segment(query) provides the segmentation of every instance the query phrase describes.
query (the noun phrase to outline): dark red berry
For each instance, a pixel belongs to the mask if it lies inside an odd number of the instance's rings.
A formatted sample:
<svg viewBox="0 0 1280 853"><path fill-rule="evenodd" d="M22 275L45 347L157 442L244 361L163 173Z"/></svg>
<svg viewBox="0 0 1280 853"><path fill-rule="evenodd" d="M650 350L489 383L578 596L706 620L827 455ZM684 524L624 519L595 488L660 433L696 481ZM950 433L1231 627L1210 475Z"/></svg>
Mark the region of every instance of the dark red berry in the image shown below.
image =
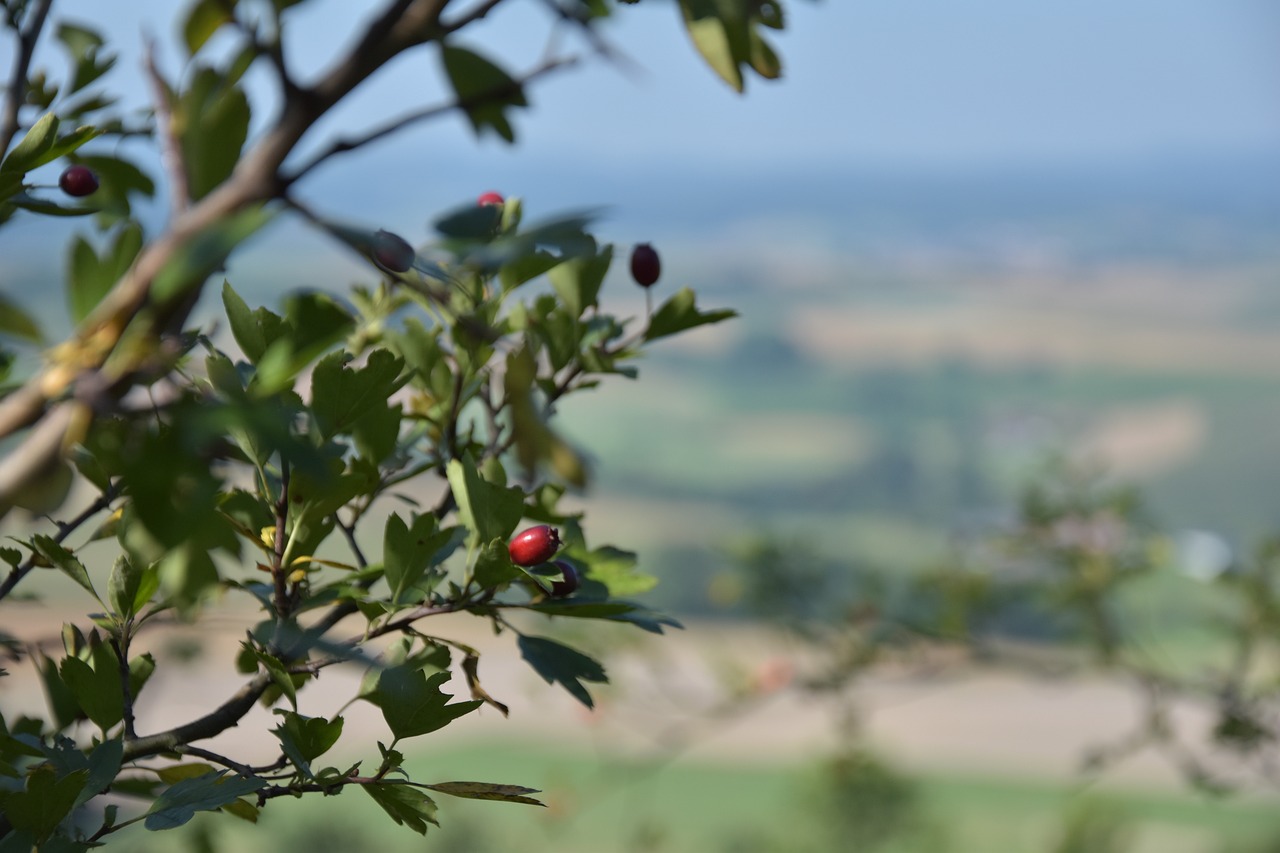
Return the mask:
<svg viewBox="0 0 1280 853"><path fill-rule="evenodd" d="M504 197L496 191L487 191L479 196L476 203L481 206L488 205L493 205L502 206L504 203Z"/></svg>
<svg viewBox="0 0 1280 853"><path fill-rule="evenodd" d="M552 581L550 595L556 598L562 598L573 594L579 588L581 579L578 570L571 564L566 561L560 560L553 563L561 571L562 579L557 581Z"/></svg>
<svg viewBox="0 0 1280 853"><path fill-rule="evenodd" d="M99 187L98 177L91 169L82 165L72 165L63 171L59 179L59 186L65 193L74 197L82 197L90 195L97 191Z"/></svg>
<svg viewBox="0 0 1280 853"><path fill-rule="evenodd" d="M378 265L385 270L396 273L402 273L408 271L412 266L416 253L410 244L398 235L384 230L378 230L374 236L373 243L373 258Z"/></svg>
<svg viewBox="0 0 1280 853"><path fill-rule="evenodd" d="M509 554L515 564L526 567L544 563L552 557L561 545L558 531L547 525L540 525L521 532L509 543Z"/></svg>
<svg viewBox="0 0 1280 853"><path fill-rule="evenodd" d="M649 243L639 243L634 248L630 260L630 268L633 279L640 285L647 288L656 283L660 276L661 266L659 255Z"/></svg>

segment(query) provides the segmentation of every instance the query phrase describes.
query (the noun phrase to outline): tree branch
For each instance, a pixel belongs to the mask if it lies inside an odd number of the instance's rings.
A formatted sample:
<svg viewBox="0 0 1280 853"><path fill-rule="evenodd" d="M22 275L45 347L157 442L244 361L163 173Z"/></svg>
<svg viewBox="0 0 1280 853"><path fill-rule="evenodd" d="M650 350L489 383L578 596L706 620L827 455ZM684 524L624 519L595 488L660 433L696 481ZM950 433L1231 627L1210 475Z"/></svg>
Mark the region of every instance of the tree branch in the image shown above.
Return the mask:
<svg viewBox="0 0 1280 853"><path fill-rule="evenodd" d="M25 99L28 82L28 72L35 47L51 7L53 0L38 0L25 29L20 35L18 47L6 94L3 115L0 119L0 156L6 154L20 127L20 109Z"/></svg>
<svg viewBox="0 0 1280 853"><path fill-rule="evenodd" d="M211 738L236 725L252 708L272 682L271 674L262 671L245 685L225 703L206 716L166 731L138 738L126 738L124 744L123 761L127 762L173 750L197 740Z"/></svg>
<svg viewBox="0 0 1280 853"><path fill-rule="evenodd" d="M277 122L240 161L229 179L171 221L170 229L144 248L128 271L81 324L66 345L84 360L83 372L99 372L130 322L151 302L151 284L172 259L196 237L229 216L281 196L285 188L278 172L288 154L321 116L396 55L431 38L438 28L438 16L449 0L397 0L369 25L358 45L329 71L314 88L299 91L298 96L287 101ZM70 419L65 403L52 402L66 392L68 367L55 363L38 372L26 385L0 403L0 439L39 422L39 426L0 464L0 508L60 456ZM165 329L174 319L172 307L168 313L158 310L145 331L154 334ZM188 282L192 297L181 306L189 311L205 282ZM113 388L115 400L128 388Z"/></svg>

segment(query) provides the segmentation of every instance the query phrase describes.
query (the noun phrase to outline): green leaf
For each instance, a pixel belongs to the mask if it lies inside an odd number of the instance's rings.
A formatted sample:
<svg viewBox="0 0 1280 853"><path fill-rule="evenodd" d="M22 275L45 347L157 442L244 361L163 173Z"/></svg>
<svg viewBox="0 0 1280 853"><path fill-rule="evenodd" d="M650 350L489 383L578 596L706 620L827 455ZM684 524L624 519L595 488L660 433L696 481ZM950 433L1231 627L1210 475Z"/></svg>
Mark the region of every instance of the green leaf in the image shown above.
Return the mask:
<svg viewBox="0 0 1280 853"><path fill-rule="evenodd" d="M428 677L424 672L410 665L388 667L379 674L376 690L366 698L381 709L385 720L397 739L419 736L442 728L454 720L478 708L483 703L477 700L449 703L452 695L441 691L440 686L450 680L450 672L437 672Z"/></svg>
<svg viewBox="0 0 1280 853"><path fill-rule="evenodd" d="M31 196L25 193L19 193L9 198L8 203L22 209L48 216L69 217L84 216L98 212L98 208L93 206L77 205L66 206L44 199Z"/></svg>
<svg viewBox="0 0 1280 853"><path fill-rule="evenodd" d="M7 335L23 339L38 344L43 341L43 335L35 320L16 303L3 294L0 294L0 335Z"/></svg>
<svg viewBox="0 0 1280 853"><path fill-rule="evenodd" d="M29 832L41 841L48 837L64 818L69 815L86 783L89 771L81 770L58 779L52 766L42 765L34 769L27 778L25 790L7 794L3 802L3 811L15 830Z"/></svg>
<svg viewBox="0 0 1280 853"><path fill-rule="evenodd" d="M547 252L535 251L536 252L521 255L502 266L499 272L499 276L504 292L509 292L521 285L545 273L561 262L560 258Z"/></svg>
<svg viewBox="0 0 1280 853"><path fill-rule="evenodd" d="M473 574L476 582L481 588L488 589L502 586L520 577L525 573L511 561L507 543L504 538L497 538L490 541L478 554Z"/></svg>
<svg viewBox="0 0 1280 853"><path fill-rule="evenodd" d="M55 142L60 120L52 113L47 113L35 122L17 145L13 147L0 165L0 172L21 175L26 173L40 157L50 149Z"/></svg>
<svg viewBox="0 0 1280 853"><path fill-rule="evenodd" d="M78 719L83 719L83 714L73 693L62 677L54 660L41 654L38 658L39 673L55 728L60 731L66 729Z"/></svg>
<svg viewBox="0 0 1280 853"><path fill-rule="evenodd" d="M456 797L474 799L520 803L541 806L546 805L526 795L541 792L540 790L515 785L474 782L455 781L431 784L423 786L434 791Z"/></svg>
<svg viewBox="0 0 1280 853"><path fill-rule="evenodd" d="M310 767L310 762L326 752L336 743L343 729L343 719L340 715L331 720L318 717L308 717L282 709L276 709L275 713L283 717L281 723L271 731L280 739L284 753L306 777L315 778Z"/></svg>
<svg viewBox="0 0 1280 853"><path fill-rule="evenodd" d="M99 59L99 51L105 43L101 35L88 27L63 22L56 31L56 38L62 42L71 57L74 68L72 78L67 86L66 93L73 93L82 89L92 83L112 67L116 58L113 54Z"/></svg>
<svg viewBox="0 0 1280 853"><path fill-rule="evenodd" d="M245 778L237 776L224 778L228 772L224 770L204 774L198 777L178 782L162 792L149 809L144 824L146 829L154 831L176 828L190 821L196 811L212 811L229 804L242 796L256 792L266 786L266 781L256 777Z"/></svg>
<svg viewBox="0 0 1280 853"><path fill-rule="evenodd" d="M593 699L582 682L607 683L607 675L602 665L592 658L576 650L544 637L520 635L518 643L522 656L548 684L559 683L572 695L589 708L594 708Z"/></svg>
<svg viewBox="0 0 1280 853"><path fill-rule="evenodd" d="M271 677L273 682L296 710L297 706L296 686L292 676L287 670L282 662L275 657L265 652L255 648L252 652Z"/></svg>
<svg viewBox="0 0 1280 853"><path fill-rule="evenodd" d="M407 377L401 378L405 362L387 350L379 348L371 352L363 366L354 370L344 363L348 355L344 352L335 352L322 359L313 369L311 408L322 436L329 439L340 433L349 432L357 421L376 410L387 411L389 397L407 382Z"/></svg>
<svg viewBox="0 0 1280 853"><path fill-rule="evenodd" d="M67 283L69 307L73 321L79 322L87 316L125 273L136 257L143 243L143 234L141 225L135 222L128 222L118 232L114 241L100 258L86 240L78 236L72 241L69 261L67 265L68 279Z"/></svg>
<svg viewBox="0 0 1280 853"><path fill-rule="evenodd" d="M446 471L448 480L458 506L461 519L471 533L471 542L488 542L496 538L506 539L514 530L523 514L524 492L518 487L506 488L490 483L482 478L471 461L454 459L448 463Z"/></svg>
<svg viewBox="0 0 1280 853"><path fill-rule="evenodd" d="M500 224L502 215L501 208L495 205L479 205L472 203L451 211L432 222L434 229L444 237L468 240L482 240L494 236Z"/></svg>
<svg viewBox="0 0 1280 853"><path fill-rule="evenodd" d="M679 0L686 28L697 49L711 68L737 92L744 90L743 67L748 66L763 78L774 79L781 75L781 63L761 34L760 27L779 30L784 27L784 19L781 4L775 0L747 3L730 0Z"/></svg>
<svg viewBox="0 0 1280 853"><path fill-rule="evenodd" d="M587 308L596 306L600 288L612 260L612 245L606 245L599 253L589 257L572 258L551 269L547 274L552 285L573 317L580 318Z"/></svg>
<svg viewBox="0 0 1280 853"><path fill-rule="evenodd" d="M95 796L103 792L114 782L122 764L123 752L123 741L118 738L103 741L94 748L87 759L87 776L85 784L75 802L75 807L79 807Z"/></svg>
<svg viewBox="0 0 1280 853"><path fill-rule="evenodd" d="M77 657L67 657L61 663L59 669L61 676L86 716L105 732L123 719L123 692L118 659L111 647L105 643L99 643L92 648L91 664Z"/></svg>
<svg viewBox="0 0 1280 853"><path fill-rule="evenodd" d="M267 341L262 326L241 297L235 292L230 283L224 280L222 295L224 307L232 333L238 345L250 363L256 363L261 357L267 346Z"/></svg>
<svg viewBox="0 0 1280 853"><path fill-rule="evenodd" d="M335 344L340 343L355 323L349 310L332 297L324 293L307 292L294 294L286 301L284 323L277 331L258 364L257 387L262 394L267 395L289 387L297 373Z"/></svg>
<svg viewBox="0 0 1280 853"><path fill-rule="evenodd" d="M395 603L404 603L411 599L420 600L438 581L440 577L434 577L426 584L421 582L429 569L441 563L459 545L457 528L438 529L435 517L429 513L414 516L409 526L394 512L388 517L384 530L384 573L391 591L391 600Z"/></svg>
<svg viewBox="0 0 1280 853"><path fill-rule="evenodd" d="M190 56L194 56L213 34L224 25L234 21L234 8L237 0L201 0L191 6L183 24L183 38Z"/></svg>
<svg viewBox="0 0 1280 853"><path fill-rule="evenodd" d="M138 566L123 553L116 558L108 584L108 600L114 613L124 618L130 618L137 614L159 587L158 572L154 566Z"/></svg>
<svg viewBox="0 0 1280 853"><path fill-rule="evenodd" d="M43 535L37 535L32 538L30 544L33 549L48 560L57 568L70 577L97 598L97 594L82 562L73 554L49 536Z"/></svg>
<svg viewBox="0 0 1280 853"><path fill-rule="evenodd" d="M380 782L359 786L387 812L398 825L405 825L422 836L426 834L428 823L438 826L435 816L437 810L434 801L417 789L407 784L392 782Z"/></svg>
<svg viewBox="0 0 1280 853"><path fill-rule="evenodd" d="M547 615L575 618L587 618L629 623L652 633L662 634L664 626L679 628L683 627L677 620L651 610L641 605L624 601L597 601L572 599L574 600L551 600L528 604L527 609Z"/></svg>
<svg viewBox="0 0 1280 853"><path fill-rule="evenodd" d="M645 340L650 341L684 331L701 325L717 323L737 316L737 312L728 308L704 313L698 310L695 303L696 298L694 292L688 288L684 288L668 300L653 314L645 334Z"/></svg>
<svg viewBox="0 0 1280 853"><path fill-rule="evenodd" d="M240 158L241 151L247 136L250 118L250 109L246 94L212 68L202 67L197 70L190 84L173 105L174 121L181 128L180 137L184 163L188 171L188 188L193 200L199 200L230 176Z"/></svg>
<svg viewBox="0 0 1280 853"><path fill-rule="evenodd" d="M477 135L489 128L507 142L514 142L514 132L506 115L506 109L513 106L524 107L527 103L521 85L505 71L487 59L469 50L446 44L442 49L442 58L445 70L455 92L459 106L464 109Z"/></svg>

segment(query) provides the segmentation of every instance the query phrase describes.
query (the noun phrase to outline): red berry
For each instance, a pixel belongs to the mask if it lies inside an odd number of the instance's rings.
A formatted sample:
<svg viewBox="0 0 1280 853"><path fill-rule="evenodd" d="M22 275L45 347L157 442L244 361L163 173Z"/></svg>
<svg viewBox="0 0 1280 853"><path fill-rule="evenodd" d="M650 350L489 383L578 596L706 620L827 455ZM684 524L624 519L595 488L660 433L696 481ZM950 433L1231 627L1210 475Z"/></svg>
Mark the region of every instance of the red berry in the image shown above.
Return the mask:
<svg viewBox="0 0 1280 853"><path fill-rule="evenodd" d="M640 285L647 288L656 283L660 275L661 267L659 255L649 243L639 243L634 248L630 260L630 268L633 279Z"/></svg>
<svg viewBox="0 0 1280 853"><path fill-rule="evenodd" d="M504 197L496 191L487 191L479 196L476 203L481 206L488 205L493 205L502 206L504 203Z"/></svg>
<svg viewBox="0 0 1280 853"><path fill-rule="evenodd" d="M74 197L82 197L90 195L97 191L99 187L98 177L91 169L82 165L72 165L63 171L59 179L59 186L65 193Z"/></svg>
<svg viewBox="0 0 1280 853"><path fill-rule="evenodd" d="M574 566L566 561L558 560L553 563L561 571L562 579L557 581L552 581L550 595L556 598L562 598L571 595L579 588L581 579L579 572Z"/></svg>
<svg viewBox="0 0 1280 853"><path fill-rule="evenodd" d="M398 235L384 230L378 230L374 236L373 243L373 258L378 265L385 270L396 273L407 272L412 266L416 253L410 244Z"/></svg>
<svg viewBox="0 0 1280 853"><path fill-rule="evenodd" d="M521 532L509 543L509 554L515 564L526 567L543 563L550 559L561 545L558 531L547 525L540 525Z"/></svg>

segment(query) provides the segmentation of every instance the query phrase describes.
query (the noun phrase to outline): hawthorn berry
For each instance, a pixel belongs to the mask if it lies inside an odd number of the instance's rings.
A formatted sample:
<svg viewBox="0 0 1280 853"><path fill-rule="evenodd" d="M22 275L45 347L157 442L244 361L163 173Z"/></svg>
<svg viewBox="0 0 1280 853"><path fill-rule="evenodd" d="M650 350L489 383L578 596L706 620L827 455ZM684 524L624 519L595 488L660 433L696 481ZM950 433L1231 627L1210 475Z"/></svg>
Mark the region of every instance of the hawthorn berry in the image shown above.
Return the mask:
<svg viewBox="0 0 1280 853"><path fill-rule="evenodd" d="M99 181L97 175L86 166L77 164L70 166L63 171L59 179L59 186L63 192L74 197L82 197L90 195L97 191L99 187Z"/></svg>
<svg viewBox="0 0 1280 853"><path fill-rule="evenodd" d="M656 250L649 243L640 243L634 247L630 260L630 269L633 279L641 286L647 288L656 283L660 276L661 268L660 258Z"/></svg>
<svg viewBox="0 0 1280 853"><path fill-rule="evenodd" d="M378 230L374 236L373 243L373 258L376 264L383 269L395 273L402 273L408 271L412 266L416 253L410 244L398 235L385 230Z"/></svg>
<svg viewBox="0 0 1280 853"><path fill-rule="evenodd" d="M548 561L560 547L561 541L557 530L547 525L540 525L521 531L509 544L509 554L515 564L525 567L536 565Z"/></svg>
<svg viewBox="0 0 1280 853"><path fill-rule="evenodd" d="M552 581L550 595L555 598L562 598L573 594L580 586L581 578L577 569L567 561L559 560L552 564L561 571L562 580Z"/></svg>
<svg viewBox="0 0 1280 853"><path fill-rule="evenodd" d="M479 206L492 205L502 206L504 203L504 197L496 191L488 191L478 196L477 203Z"/></svg>

